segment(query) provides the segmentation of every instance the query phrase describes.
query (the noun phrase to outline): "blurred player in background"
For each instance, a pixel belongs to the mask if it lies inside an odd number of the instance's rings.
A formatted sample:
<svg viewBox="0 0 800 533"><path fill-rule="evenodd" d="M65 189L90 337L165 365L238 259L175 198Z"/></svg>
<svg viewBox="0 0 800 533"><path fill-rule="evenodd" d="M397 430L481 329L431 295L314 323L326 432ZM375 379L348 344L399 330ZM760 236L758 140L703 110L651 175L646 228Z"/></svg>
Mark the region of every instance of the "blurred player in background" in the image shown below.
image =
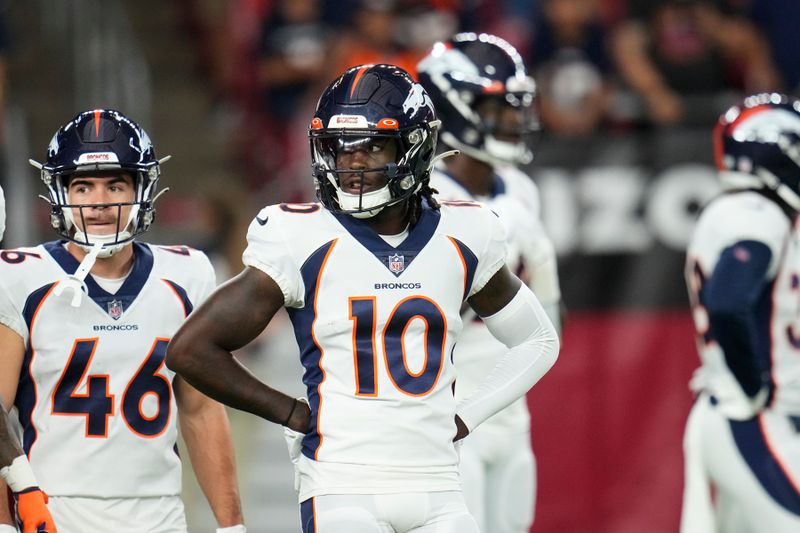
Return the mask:
<svg viewBox="0 0 800 533"><path fill-rule="evenodd" d="M19 519L23 528L23 533L33 533L44 531L48 533L56 533L56 527L46 505L47 497L40 489L27 458L20 448L17 437L12 433L8 416L4 408L0 407L0 477L10 487L15 499ZM9 524L0 524L0 533L14 533L18 531L16 527Z"/></svg>
<svg viewBox="0 0 800 533"><path fill-rule="evenodd" d="M187 532L181 498L181 463L176 446L179 425L199 481L224 532L244 532L228 420L223 406L204 396L164 367L167 343L188 314L215 286L213 269L204 254L184 247L152 246L133 240L148 229L153 220L160 165L148 136L137 124L115 110L92 110L80 114L57 131L49 145L45 165L33 162L49 190L52 225L62 240L0 252L0 397L5 405L16 405L22 430L23 449L43 489L50 497L50 509L61 533Z"/></svg>
<svg viewBox="0 0 800 533"><path fill-rule="evenodd" d="M460 492L456 443L492 415L524 395L553 364L558 354L558 335L534 295L505 265L505 230L491 210L472 202L438 205L427 185L434 160L439 122L426 91L398 66L366 65L349 69L322 93L309 132L314 175L320 203L273 205L261 210L249 228L244 272L222 287L192 315L170 344L167 363L187 380L216 399L301 433L290 450L297 471L303 533L376 533L388 531L426 533L471 533L479 531ZM298 401L258 381L230 353L255 339L281 307L287 307L300 349L309 403ZM450 353L462 325L460 310L465 301L484 319L489 331L510 348L491 366L478 390L457 403L451 390L455 375Z"/></svg>
<svg viewBox="0 0 800 533"><path fill-rule="evenodd" d="M797 213L800 208L800 101L776 94L761 94L748 97L721 117L714 133L716 163L725 192L703 210L688 248L686 275L697 331L701 363L690 384L698 396L689 417L684 438L685 484L681 533L711 533L719 531L743 533L800 531L800 340L798 302L800 295L800 236L797 229Z"/></svg>
<svg viewBox="0 0 800 533"><path fill-rule="evenodd" d="M539 128L533 107L536 87L516 50L504 40L488 34L461 33L444 43L438 43L418 67L419 80L428 92L442 121L441 141L449 148L460 150L457 155L443 159L431 175L431 185L442 199L481 201L496 213L505 227L508 241L507 264L531 288L558 330L560 295L554 247L544 232L539 217L540 206L538 190L528 175L516 167L531 162L530 138ZM525 398L521 398L488 420L463 443L460 467L463 489L468 506L483 531L495 533L523 533L529 530L533 520L535 497L535 463L531 445L530 418ZM468 309L461 315L465 325L453 353L457 371L456 398L461 399L470 395L506 349L490 332L478 316Z"/></svg>

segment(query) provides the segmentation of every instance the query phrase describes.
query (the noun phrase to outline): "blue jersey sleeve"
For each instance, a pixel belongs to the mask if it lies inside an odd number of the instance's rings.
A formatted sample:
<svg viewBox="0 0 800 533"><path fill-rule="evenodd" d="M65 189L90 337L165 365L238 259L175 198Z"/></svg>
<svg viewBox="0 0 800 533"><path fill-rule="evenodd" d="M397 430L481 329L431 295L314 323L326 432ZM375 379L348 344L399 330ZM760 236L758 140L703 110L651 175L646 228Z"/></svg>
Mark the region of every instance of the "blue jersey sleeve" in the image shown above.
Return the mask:
<svg viewBox="0 0 800 533"><path fill-rule="evenodd" d="M772 255L770 248L764 242L749 240L738 242L724 249L706 287L704 301L709 317L711 335L723 351L727 365L747 395L753 397L765 386L769 384L770 355L769 350L769 316L768 305L771 295L768 271Z"/></svg>

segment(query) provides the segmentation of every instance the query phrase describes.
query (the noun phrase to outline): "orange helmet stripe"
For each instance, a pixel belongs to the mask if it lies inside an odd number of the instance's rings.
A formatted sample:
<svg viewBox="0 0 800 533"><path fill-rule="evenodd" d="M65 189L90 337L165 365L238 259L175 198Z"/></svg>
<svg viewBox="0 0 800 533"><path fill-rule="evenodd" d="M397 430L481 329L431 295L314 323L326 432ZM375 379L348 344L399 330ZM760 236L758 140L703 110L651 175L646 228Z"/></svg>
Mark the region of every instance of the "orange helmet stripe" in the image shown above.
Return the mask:
<svg viewBox="0 0 800 533"><path fill-rule="evenodd" d="M715 127L713 138L714 142L714 156L717 169L721 170L725 170L724 163L724 136L730 134L733 130L737 126L746 119L769 109L769 105L759 105L743 110L731 123L726 123L722 118Z"/></svg>
<svg viewBox="0 0 800 533"><path fill-rule="evenodd" d="M361 78L366 70L373 65L365 65L360 67L352 83L350 93L350 97L352 97L356 88L359 83Z"/></svg>
<svg viewBox="0 0 800 533"><path fill-rule="evenodd" d="M101 111L99 110L95 110L94 113L95 137L99 137L99 133L100 121Z"/></svg>

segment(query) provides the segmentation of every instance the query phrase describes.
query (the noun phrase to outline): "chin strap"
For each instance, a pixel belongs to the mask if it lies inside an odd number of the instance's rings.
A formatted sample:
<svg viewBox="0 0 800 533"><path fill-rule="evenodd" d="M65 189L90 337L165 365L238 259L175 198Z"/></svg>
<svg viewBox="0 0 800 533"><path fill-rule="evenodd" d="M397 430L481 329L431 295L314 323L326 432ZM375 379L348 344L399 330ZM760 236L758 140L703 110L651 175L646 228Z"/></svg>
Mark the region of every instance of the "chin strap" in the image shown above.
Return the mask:
<svg viewBox="0 0 800 533"><path fill-rule="evenodd" d="M69 276L56 286L53 293L58 296L67 289L73 289L73 294L71 304L74 307L80 307L83 293L89 293L84 281L91 270L95 263L99 253L103 247L103 244L98 242L94 244L82 261L74 274Z"/></svg>

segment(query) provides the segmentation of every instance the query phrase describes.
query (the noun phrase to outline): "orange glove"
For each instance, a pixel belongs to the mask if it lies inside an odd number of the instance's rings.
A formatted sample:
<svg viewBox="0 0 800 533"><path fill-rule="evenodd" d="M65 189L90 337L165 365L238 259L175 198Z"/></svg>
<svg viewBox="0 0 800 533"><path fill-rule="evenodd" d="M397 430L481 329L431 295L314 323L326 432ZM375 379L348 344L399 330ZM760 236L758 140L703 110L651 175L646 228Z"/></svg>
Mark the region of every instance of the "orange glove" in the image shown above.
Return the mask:
<svg viewBox="0 0 800 533"><path fill-rule="evenodd" d="M21 522L23 533L58 533L52 517L46 505L48 501L47 495L37 487L32 487L19 493L15 493L15 497L17 501L17 514Z"/></svg>

